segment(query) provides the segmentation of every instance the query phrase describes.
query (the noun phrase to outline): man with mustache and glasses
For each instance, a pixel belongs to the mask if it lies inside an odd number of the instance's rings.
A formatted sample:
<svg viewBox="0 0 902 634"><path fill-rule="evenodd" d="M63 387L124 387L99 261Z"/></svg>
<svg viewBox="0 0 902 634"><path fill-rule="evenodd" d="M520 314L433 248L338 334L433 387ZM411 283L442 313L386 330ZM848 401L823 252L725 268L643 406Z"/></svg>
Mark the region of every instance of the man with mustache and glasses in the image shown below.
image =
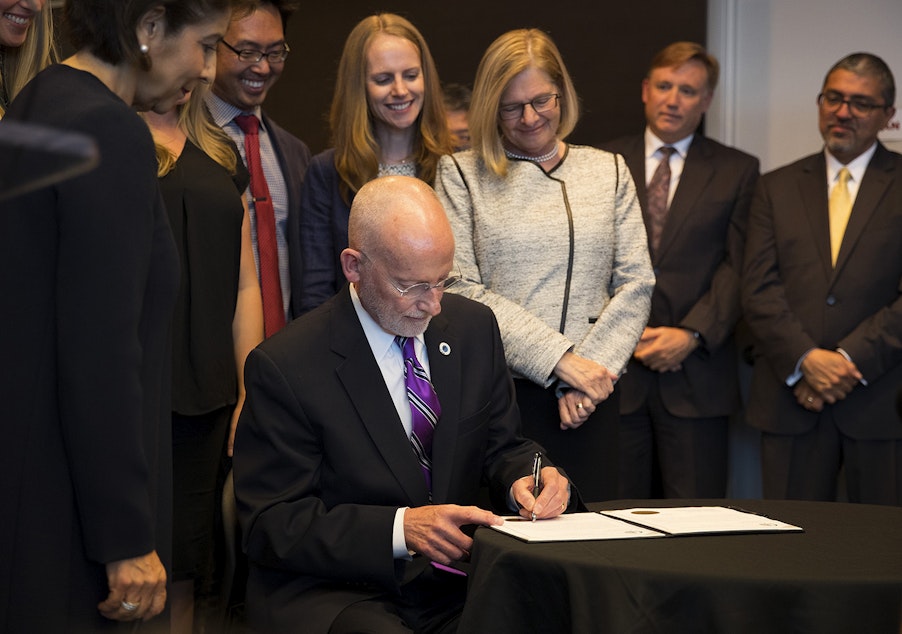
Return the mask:
<svg viewBox="0 0 902 634"><path fill-rule="evenodd" d="M902 505L902 427L895 413L895 397L902 375L902 156L886 149L876 137L894 116L894 77L883 60L869 53L854 53L842 59L829 70L817 100L820 131L825 144L824 150L762 176L751 208L743 273L742 300L746 318L757 342L748 414L749 423L761 430L764 496L770 498L835 500L838 473L843 466L850 502Z"/></svg>

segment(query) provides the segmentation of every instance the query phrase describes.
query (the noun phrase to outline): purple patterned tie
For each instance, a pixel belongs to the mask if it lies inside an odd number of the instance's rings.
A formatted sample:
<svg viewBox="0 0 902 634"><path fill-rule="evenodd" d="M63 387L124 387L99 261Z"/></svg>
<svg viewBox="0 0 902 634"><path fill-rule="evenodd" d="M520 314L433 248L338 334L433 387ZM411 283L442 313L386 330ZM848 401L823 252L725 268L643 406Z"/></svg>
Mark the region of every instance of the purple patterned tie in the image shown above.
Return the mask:
<svg viewBox="0 0 902 634"><path fill-rule="evenodd" d="M659 150L662 157L648 185L647 192L647 209L649 221L649 235L652 254L657 251L668 210L668 199L670 186L671 172L669 161L671 156L675 151L675 147L663 146Z"/></svg>
<svg viewBox="0 0 902 634"><path fill-rule="evenodd" d="M441 408L435 391L425 371L417 359L414 348L414 338L398 336L394 339L403 352L405 381L412 417L412 434L410 439L412 447L422 468L431 497L431 459L433 434L435 425L441 415Z"/></svg>

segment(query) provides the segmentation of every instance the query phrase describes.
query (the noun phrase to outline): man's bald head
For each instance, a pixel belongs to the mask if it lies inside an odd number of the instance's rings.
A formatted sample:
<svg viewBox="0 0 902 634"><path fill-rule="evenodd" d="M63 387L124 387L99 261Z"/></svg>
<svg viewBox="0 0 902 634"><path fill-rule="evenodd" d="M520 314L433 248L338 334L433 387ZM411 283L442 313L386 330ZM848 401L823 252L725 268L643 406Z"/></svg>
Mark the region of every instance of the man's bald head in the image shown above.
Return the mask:
<svg viewBox="0 0 902 634"><path fill-rule="evenodd" d="M431 318L440 312L441 284L452 273L454 250L453 235L442 205L432 189L420 179L403 176L389 176L370 181L359 190L354 199L349 220L349 247L341 253L342 268L347 279L354 284L363 306L384 330L393 334L416 336L425 330ZM424 293L412 294L403 289L427 283L431 289Z"/></svg>
<svg viewBox="0 0 902 634"><path fill-rule="evenodd" d="M353 201L349 221L349 246L374 256L381 255L392 258L392 252L407 249L428 248L437 243L450 241L453 251L453 236L444 209L432 188L419 179L406 176L388 176L370 181L359 190Z"/></svg>

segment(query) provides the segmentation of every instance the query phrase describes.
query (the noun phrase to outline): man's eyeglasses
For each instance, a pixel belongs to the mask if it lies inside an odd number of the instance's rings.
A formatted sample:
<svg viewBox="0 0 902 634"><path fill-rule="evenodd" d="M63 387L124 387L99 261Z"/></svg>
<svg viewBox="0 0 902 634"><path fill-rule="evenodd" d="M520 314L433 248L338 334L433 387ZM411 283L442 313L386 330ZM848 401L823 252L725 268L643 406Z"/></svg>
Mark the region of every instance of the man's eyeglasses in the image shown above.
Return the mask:
<svg viewBox="0 0 902 634"><path fill-rule="evenodd" d="M265 57L270 64L278 64L285 61L290 51L290 49L286 42L281 49L267 52L251 49L245 49L239 50L227 43L224 39L220 39L219 41L238 56L239 60L245 63L258 63Z"/></svg>
<svg viewBox="0 0 902 634"><path fill-rule="evenodd" d="M443 291L448 289L460 282L462 278L458 269L457 274L449 276L437 284L433 285L425 282L411 285L404 288L399 287L396 283L387 276L383 275L384 279L403 297L414 299L418 299L427 295L431 290L436 289ZM372 258L361 252L361 254L368 262L373 262Z"/></svg>
<svg viewBox="0 0 902 634"><path fill-rule="evenodd" d="M509 104L504 104L499 107L499 117L504 120L512 120L521 118L527 105L531 106L537 114L547 112L555 108L557 105L560 95L556 93L550 93L537 96L530 101L521 103Z"/></svg>
<svg viewBox="0 0 902 634"><path fill-rule="evenodd" d="M886 104L877 104L866 98L860 97L852 97L848 99L841 93L833 91L827 91L827 92L819 94L817 100L819 105L830 112L838 111L844 104L848 105L850 113L854 116L864 118L870 115L874 110L881 109L886 109Z"/></svg>
<svg viewBox="0 0 902 634"><path fill-rule="evenodd" d="M433 289L438 289L443 291L457 284L463 278L459 275L453 275L434 285L427 283L418 283L402 289L390 280L388 280L393 288L403 297L409 297L414 299L422 297L429 293Z"/></svg>

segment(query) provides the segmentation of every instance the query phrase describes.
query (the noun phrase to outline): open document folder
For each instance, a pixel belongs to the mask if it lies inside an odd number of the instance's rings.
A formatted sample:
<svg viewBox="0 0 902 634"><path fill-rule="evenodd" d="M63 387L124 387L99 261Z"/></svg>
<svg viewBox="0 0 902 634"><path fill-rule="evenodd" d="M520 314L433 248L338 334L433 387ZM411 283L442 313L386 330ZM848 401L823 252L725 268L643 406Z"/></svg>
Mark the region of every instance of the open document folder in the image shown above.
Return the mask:
<svg viewBox="0 0 902 634"><path fill-rule="evenodd" d="M491 528L528 542L542 542L623 539L706 534L780 532L803 532L802 528L760 515L732 508L715 506L710 507L637 508L589 513L579 513L562 515L552 519L533 522L521 517L505 517L503 525Z"/></svg>

